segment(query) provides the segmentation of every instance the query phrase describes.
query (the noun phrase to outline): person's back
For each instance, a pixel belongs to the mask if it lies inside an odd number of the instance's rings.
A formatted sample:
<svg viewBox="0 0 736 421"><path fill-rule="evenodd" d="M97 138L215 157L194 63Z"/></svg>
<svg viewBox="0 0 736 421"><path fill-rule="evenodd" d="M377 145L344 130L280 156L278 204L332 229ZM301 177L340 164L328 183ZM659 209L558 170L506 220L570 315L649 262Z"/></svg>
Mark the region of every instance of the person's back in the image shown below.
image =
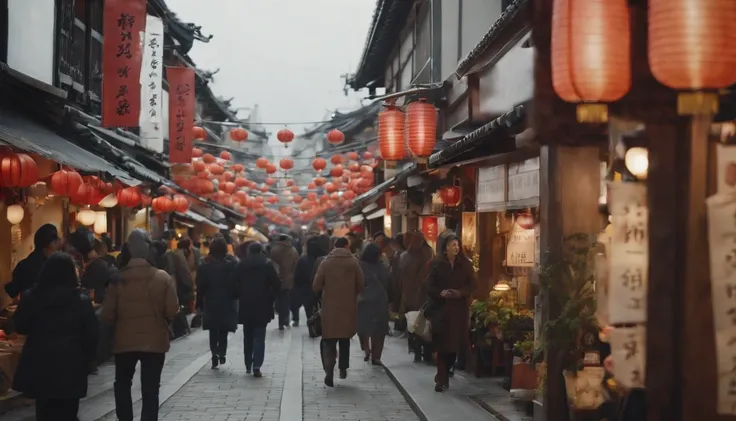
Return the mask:
<svg viewBox="0 0 736 421"><path fill-rule="evenodd" d="M160 378L170 341L169 325L179 310L179 306L173 281L166 272L155 267L147 260L150 256L150 240L147 233L141 230L134 230L130 235L127 243L131 259L115 281L110 284L101 316L102 321L114 328L114 337L113 352L115 356L115 394L117 418L121 421L133 421L133 409L131 393L132 379L139 360L141 364L142 419L153 421L158 420Z"/></svg>

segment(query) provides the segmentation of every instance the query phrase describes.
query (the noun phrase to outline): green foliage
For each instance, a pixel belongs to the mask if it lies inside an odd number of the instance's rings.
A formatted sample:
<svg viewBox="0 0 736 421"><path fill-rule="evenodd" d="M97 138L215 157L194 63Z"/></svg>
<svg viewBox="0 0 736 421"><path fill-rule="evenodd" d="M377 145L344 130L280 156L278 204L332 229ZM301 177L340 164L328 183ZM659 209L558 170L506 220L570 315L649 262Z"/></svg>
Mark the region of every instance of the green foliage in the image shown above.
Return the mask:
<svg viewBox="0 0 736 421"><path fill-rule="evenodd" d="M563 261L546 263L540 270L540 279L544 292L548 295L550 303L561 309L559 316L544 325L540 353L555 349L560 353L567 368L574 371L578 369L582 350L580 340L582 333L598 328L595 316L596 307L594 285L595 280L593 258L596 246L590 236L583 234L575 234L563 240ZM549 253L544 259L549 261Z"/></svg>

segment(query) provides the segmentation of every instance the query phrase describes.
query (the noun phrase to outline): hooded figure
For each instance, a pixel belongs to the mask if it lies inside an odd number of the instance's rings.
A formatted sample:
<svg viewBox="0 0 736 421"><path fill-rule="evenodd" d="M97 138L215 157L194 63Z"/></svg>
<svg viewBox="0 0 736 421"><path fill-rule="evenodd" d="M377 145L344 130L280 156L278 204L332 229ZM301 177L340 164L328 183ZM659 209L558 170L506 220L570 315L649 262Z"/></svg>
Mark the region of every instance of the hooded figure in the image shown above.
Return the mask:
<svg viewBox="0 0 736 421"><path fill-rule="evenodd" d="M326 238L322 236L315 236L307 239L306 246L306 254L300 257L297 263L293 279L294 283L292 291L292 305L291 309L294 326L298 326L300 317L299 312L303 306L308 320L313 316L316 297L312 289L312 285L313 275L316 269L317 260L327 254L327 250L328 244L325 243Z"/></svg>
<svg viewBox="0 0 736 421"><path fill-rule="evenodd" d="M249 244L247 254L237 265L235 269L235 275L237 282L239 301L238 323L243 326L243 330L246 372L250 373L252 368L255 377L261 377L261 367L264 362L266 326L274 317L274 302L281 288L280 281L273 264L266 256L260 243Z"/></svg>
<svg viewBox="0 0 736 421"><path fill-rule="evenodd" d="M293 279L298 259L299 259L298 253L291 243L291 237L285 234L281 234L278 240L273 242L271 248L270 257L278 268L278 272L281 283L281 290L276 301L276 308L278 312L279 320L279 329L282 330L288 325L288 321L290 309L289 300L289 293L293 286Z"/></svg>

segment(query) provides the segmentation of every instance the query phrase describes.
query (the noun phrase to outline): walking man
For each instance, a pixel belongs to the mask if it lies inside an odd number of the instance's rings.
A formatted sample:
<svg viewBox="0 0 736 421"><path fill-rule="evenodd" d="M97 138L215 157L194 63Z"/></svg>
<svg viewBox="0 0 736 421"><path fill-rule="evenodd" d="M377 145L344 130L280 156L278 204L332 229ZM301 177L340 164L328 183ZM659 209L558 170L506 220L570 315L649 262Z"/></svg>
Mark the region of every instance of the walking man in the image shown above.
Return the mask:
<svg viewBox="0 0 736 421"><path fill-rule="evenodd" d="M357 333L357 299L364 289L364 280L362 271L357 259L351 254L349 241L345 238L338 238L335 243L335 248L318 267L313 284L313 288L316 293L322 293L322 337L320 348L323 365L326 374L324 383L329 387L334 387L333 376L338 354L337 349L339 344L339 361L338 365L340 378L345 379L349 368L350 350L350 339Z"/></svg>
<svg viewBox="0 0 736 421"><path fill-rule="evenodd" d="M147 259L150 254L150 238L144 230L136 229L130 234L127 244L132 259L120 272L120 276L112 281L107 292L101 316L102 321L114 328L115 379L114 388L117 417L119 421L134 421L133 404L131 394L132 381L137 363L141 363L142 421L158 421L160 379L166 354L170 346L169 326L179 309L175 286L171 278L166 272L151 265Z"/></svg>
<svg viewBox="0 0 736 421"><path fill-rule="evenodd" d="M291 236L284 234L278 236L278 240L273 242L271 250L270 257L280 270L278 271L281 283L281 288L276 301L276 308L278 313L279 325L279 330L282 330L289 325L290 301L289 303L290 292L293 286L293 278L299 256L296 250L293 246Z"/></svg>

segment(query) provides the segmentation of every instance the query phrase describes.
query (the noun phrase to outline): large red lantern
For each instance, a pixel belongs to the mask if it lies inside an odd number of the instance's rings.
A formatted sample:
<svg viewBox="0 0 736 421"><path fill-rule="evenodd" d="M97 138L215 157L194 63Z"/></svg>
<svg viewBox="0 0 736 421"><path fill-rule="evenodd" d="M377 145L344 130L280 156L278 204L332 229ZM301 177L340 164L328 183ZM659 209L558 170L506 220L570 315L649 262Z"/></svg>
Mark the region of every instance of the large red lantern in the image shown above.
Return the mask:
<svg viewBox="0 0 736 421"><path fill-rule="evenodd" d="M264 157L261 157L256 160L256 164L257 168L264 169L265 169L268 164L269 164L269 160L268 159Z"/></svg>
<svg viewBox="0 0 736 421"><path fill-rule="evenodd" d="M231 161L232 159L232 154L228 151L222 151L220 154L220 158L223 160L227 161Z"/></svg>
<svg viewBox="0 0 736 421"><path fill-rule="evenodd" d="M202 156L202 158L203 162L207 164L211 164L216 162L216 158L211 154L207 153Z"/></svg>
<svg viewBox="0 0 736 421"><path fill-rule="evenodd" d="M242 177L236 177L234 181L236 187L241 188L248 186L248 181L246 178Z"/></svg>
<svg viewBox="0 0 736 421"><path fill-rule="evenodd" d="M338 154L331 156L330 160L333 165L341 164L343 162L344 158L342 155Z"/></svg>
<svg viewBox="0 0 736 421"><path fill-rule="evenodd" d="M201 141L206 139L206 130L202 127L198 126L194 126L193 129L193 140L197 141Z"/></svg>
<svg viewBox="0 0 736 421"><path fill-rule="evenodd" d="M340 130L334 129L327 133L327 140L331 145L336 146L340 144L345 140L345 136L344 135Z"/></svg>
<svg viewBox="0 0 736 421"><path fill-rule="evenodd" d="M733 29L734 21L736 17L736 2L729 0L709 0L695 3L685 0L650 0L648 6L648 48L649 62L652 73L659 82L673 89L684 91L708 91L680 93L678 100L678 110L680 114L715 114L718 108L718 90L727 87L736 81L734 70L736 66L736 51L734 47L736 40ZM618 40L610 46L619 49ZM619 56L624 51L618 51Z"/></svg>
<svg viewBox="0 0 736 421"><path fill-rule="evenodd" d="M447 206L453 207L458 205L461 199L460 194L460 188L453 186L449 186L441 188L440 193L440 197L444 205Z"/></svg>
<svg viewBox="0 0 736 421"><path fill-rule="evenodd" d="M230 166L230 170L235 173L240 173L244 171L245 169L244 165L240 164L234 164Z"/></svg>
<svg viewBox="0 0 736 421"><path fill-rule="evenodd" d="M363 159L366 161L369 161L373 159L374 157L373 153L369 151L365 151L363 155Z"/></svg>
<svg viewBox="0 0 736 421"><path fill-rule="evenodd" d="M95 204L95 198L99 195L94 191L96 190L92 184L88 183L81 183L76 192L71 195L70 198L71 202L78 205L96 205L99 201L99 200Z"/></svg>
<svg viewBox="0 0 736 421"><path fill-rule="evenodd" d="M152 199L152 208L154 212L159 213L167 213L172 212L176 210L176 205L173 200L166 196L160 196Z"/></svg>
<svg viewBox="0 0 736 421"><path fill-rule="evenodd" d="M117 192L117 196L118 204L123 207L133 208L141 204L141 196L137 188L131 187L121 189Z"/></svg>
<svg viewBox="0 0 736 421"><path fill-rule="evenodd" d="M247 140L248 138L248 132L243 128L238 127L231 130L230 129L229 135L230 139L237 142L242 142Z"/></svg>
<svg viewBox="0 0 736 421"><path fill-rule="evenodd" d="M327 164L326 160L322 158L317 158L313 161L312 165L315 171L319 172L325 169Z"/></svg>
<svg viewBox="0 0 736 421"><path fill-rule="evenodd" d="M270 204L274 204L278 203L279 200L277 196L270 196L267 200L268 203Z"/></svg>
<svg viewBox="0 0 736 421"><path fill-rule="evenodd" d="M199 148L193 148L192 151L192 157L195 158L199 158L203 156L203 150Z"/></svg>
<svg viewBox="0 0 736 421"><path fill-rule="evenodd" d="M279 163L280 167L285 171L291 170L294 166L294 162L292 159L288 158L284 158L279 161Z"/></svg>
<svg viewBox="0 0 736 421"><path fill-rule="evenodd" d="M227 193L230 194L234 193L237 188L236 184L233 182L226 182L222 184L222 190Z"/></svg>
<svg viewBox="0 0 736 421"><path fill-rule="evenodd" d="M337 186L333 183L331 182L329 182L324 185L325 191L327 191L329 193L333 193L337 191L338 190Z"/></svg>
<svg viewBox="0 0 736 421"><path fill-rule="evenodd" d="M316 177L313 181L316 185L317 186L321 186L326 183L326 179L323 177Z"/></svg>
<svg viewBox="0 0 736 421"><path fill-rule="evenodd" d="M294 138L294 133L290 130L285 128L280 130L277 133L277 138L279 142L283 143L285 147L288 147L288 143L292 142Z"/></svg>
<svg viewBox="0 0 736 421"><path fill-rule="evenodd" d="M341 177L344 171L342 165L338 164L332 168L330 172L330 176L335 177Z"/></svg>
<svg viewBox="0 0 736 421"><path fill-rule="evenodd" d="M218 164L211 164L208 168L210 173L214 175L221 175L225 172L224 167Z"/></svg>
<svg viewBox="0 0 736 421"><path fill-rule="evenodd" d="M355 198L356 197L356 193L355 192L351 190L348 190L343 193L343 197L347 200L351 200Z"/></svg>
<svg viewBox="0 0 736 421"><path fill-rule="evenodd" d="M176 211L180 213L186 213L189 208L189 202L187 198L182 195L175 195L173 199L174 206Z"/></svg>
<svg viewBox="0 0 736 421"><path fill-rule="evenodd" d="M399 161L406 158L405 137L405 114L392 105L387 105L385 110L380 112L378 118L378 138L380 154L383 159L387 161Z"/></svg>
<svg viewBox="0 0 736 421"><path fill-rule="evenodd" d="M265 184L269 186L272 186L277 183L277 180L269 177L265 180Z"/></svg>
<svg viewBox="0 0 736 421"><path fill-rule="evenodd" d="M275 165L271 163L270 163L266 165L265 170L267 174L272 174L276 173L277 169Z"/></svg>
<svg viewBox="0 0 736 421"><path fill-rule="evenodd" d="M346 154L346 158L351 161L357 161L359 158L359 154L356 152L349 152Z"/></svg>
<svg viewBox="0 0 736 421"><path fill-rule="evenodd" d="M407 124L407 132L408 146L411 153L416 157L422 159L428 158L433 152L436 139L437 115L434 105L429 103L424 100L419 100L408 105L406 114Z"/></svg>
<svg viewBox="0 0 736 421"><path fill-rule="evenodd" d="M553 8L551 41L552 61L552 80L555 91L565 102L578 103L577 116L579 122L607 122L608 115L606 103L617 101L627 93L631 85L630 34L628 0L555 0ZM667 8L678 9L668 1ZM668 20L667 25L676 25ZM676 66L673 62L666 65Z"/></svg>
<svg viewBox="0 0 736 421"><path fill-rule="evenodd" d="M38 182L38 167L35 161L28 154L9 152L5 152L0 155L0 186L8 188L26 188Z"/></svg>
<svg viewBox="0 0 736 421"><path fill-rule="evenodd" d="M82 183L82 179L80 174L73 170L60 169L51 176L51 189L57 194L63 196L70 196L76 193L79 187Z"/></svg>
<svg viewBox="0 0 736 421"><path fill-rule="evenodd" d="M205 170L206 168L206 164L202 161L194 161L192 165L192 169L196 172L201 172Z"/></svg>

